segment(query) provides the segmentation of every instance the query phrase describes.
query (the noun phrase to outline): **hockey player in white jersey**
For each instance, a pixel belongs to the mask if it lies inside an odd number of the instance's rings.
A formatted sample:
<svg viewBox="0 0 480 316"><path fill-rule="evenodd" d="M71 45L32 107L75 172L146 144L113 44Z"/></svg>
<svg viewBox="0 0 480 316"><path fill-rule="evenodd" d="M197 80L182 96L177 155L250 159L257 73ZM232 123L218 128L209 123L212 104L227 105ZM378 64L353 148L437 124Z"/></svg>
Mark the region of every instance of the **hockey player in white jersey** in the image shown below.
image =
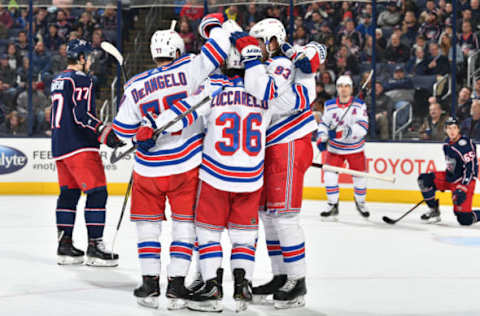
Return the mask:
<svg viewBox="0 0 480 316"><path fill-rule="evenodd" d="M264 303L267 296L273 295L275 307L280 308L300 307L305 305L304 296L306 292L305 242L303 230L299 223L299 214L302 202L303 180L305 172L312 163L313 153L311 142L311 133L318 129L308 103L304 111L293 113L278 113L273 116L272 123L267 131L267 145L265 163L265 182L260 213L264 227L268 251L271 260L273 279L266 284L252 288L255 303ZM286 37L285 31L280 21L275 19L265 19L253 26L249 34L258 38L263 45L263 55L271 57L266 61L266 67L253 57L247 46L242 52L242 57L246 60L245 89L258 98L266 100L281 96L284 91L291 86L294 77L308 89L302 90L296 88L297 93L307 95L310 101L315 99L315 85L314 74L326 57L325 47L315 43L301 49L298 53L285 41ZM292 58L303 71L296 71L290 58ZM271 89L275 93L268 93Z"/></svg>
<svg viewBox="0 0 480 316"><path fill-rule="evenodd" d="M119 111L114 121L114 129L117 135L127 139L135 136L138 146L135 156L131 205L131 220L137 224L138 252L143 282L134 292L139 304L154 308L158 307L161 244L159 240L162 224L165 219L165 202L168 197L172 214L172 241L170 245L170 262L167 268L168 284L166 295L169 301L168 309L177 309L185 307L185 299L189 293L184 284L191 260L195 239L194 216L194 206L198 183L198 169L201 159L203 132L197 123L179 132L165 135L156 141L152 138L154 130L147 126L141 126L141 122L169 109L179 113L188 108L188 104L178 101L195 92L204 81L224 60L230 47L228 35L221 27L223 20L222 16L207 16L200 25L200 33L208 39L198 55L184 55L184 41L173 29L154 32L151 41L151 53L157 67L133 77L125 86L125 90ZM193 121L193 114L184 119Z"/></svg>
<svg viewBox="0 0 480 316"><path fill-rule="evenodd" d="M348 76L344 75L339 77L336 83L338 98L329 100L325 104L324 111L318 127L318 132L317 145L320 151L327 151L325 164L340 167L347 161L349 169L366 172L366 160L364 152L365 137L368 130L368 117L366 105L362 100L353 97L353 84L352 79ZM339 198L338 174L330 171L325 171L324 174L328 203L327 211L321 212L320 216L326 220L335 220L339 213L339 208L338 204ZM355 176L353 179L354 195L356 207L360 214L367 219L370 215L365 205L366 189L366 178Z"/></svg>
<svg viewBox="0 0 480 316"><path fill-rule="evenodd" d="M204 287L194 294L188 304L191 309L203 311L220 311L223 292L221 263L223 254L220 239L222 230L228 227L232 246L231 262L234 282L234 298L238 304L238 310L245 310L247 301L252 300L248 285L252 277L258 224L258 208L263 182L263 164L266 138L265 134L273 113L295 112L302 111L309 105L308 96L297 91L292 87L273 100L269 101L257 99L245 92L243 80L244 72L239 53L232 48L229 55L224 75L211 75L209 89L214 91L223 86L224 90L214 97L208 105L201 108L199 116L205 123L206 134L204 139L203 158L200 170L200 186L198 203L196 209L196 221L202 277L206 282ZM243 44L260 54L257 41L250 36ZM156 121L157 126L162 125L174 115L164 112ZM184 122L168 130L173 131L189 122ZM305 91L304 87L298 85L299 91Z"/></svg>

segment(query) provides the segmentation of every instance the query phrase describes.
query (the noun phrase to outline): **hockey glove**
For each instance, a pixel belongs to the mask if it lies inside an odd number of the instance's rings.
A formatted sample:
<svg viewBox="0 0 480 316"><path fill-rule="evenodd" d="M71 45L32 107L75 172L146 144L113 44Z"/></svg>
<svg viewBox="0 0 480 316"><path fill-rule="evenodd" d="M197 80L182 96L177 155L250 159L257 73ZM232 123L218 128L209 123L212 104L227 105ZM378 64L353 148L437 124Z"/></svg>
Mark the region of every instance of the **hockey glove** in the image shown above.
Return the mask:
<svg viewBox="0 0 480 316"><path fill-rule="evenodd" d="M262 57L262 52L259 46L257 39L251 36L244 32L235 32L230 35L230 40L235 47L240 53L242 57L242 61L245 65L247 67L253 63L259 62Z"/></svg>
<svg viewBox="0 0 480 316"><path fill-rule="evenodd" d="M145 151L147 151L151 148L155 146L155 140L153 139L154 131L157 127L153 113L147 112L142 122L142 126L138 130L136 134L136 139L138 147L139 147Z"/></svg>
<svg viewBox="0 0 480 316"><path fill-rule="evenodd" d="M468 189L464 186L462 185L458 185L456 188L456 189L453 194L453 203L456 205L460 205L464 203L466 199L466 193Z"/></svg>
<svg viewBox="0 0 480 316"><path fill-rule="evenodd" d="M222 25L228 18L225 13L214 13L204 16L199 25L199 33L204 39L208 39L210 34L211 29L215 28L216 27L221 27Z"/></svg>
<svg viewBox="0 0 480 316"><path fill-rule="evenodd" d="M337 138L337 131L333 129L332 129L328 131L328 137L329 139L333 139Z"/></svg>
<svg viewBox="0 0 480 316"><path fill-rule="evenodd" d="M325 151L327 148L328 137L327 136L324 132L321 132L317 133L317 139L316 143L317 147L321 153L322 152Z"/></svg>
<svg viewBox="0 0 480 316"><path fill-rule="evenodd" d="M315 42L311 42L304 47L304 52L298 56L294 62L295 66L305 73L314 73L318 71L320 64L324 63L326 59L327 53L326 46L322 44Z"/></svg>
<svg viewBox="0 0 480 316"><path fill-rule="evenodd" d="M318 148L320 152L326 151L327 149L327 142L325 142L317 141L317 148Z"/></svg>
<svg viewBox="0 0 480 316"><path fill-rule="evenodd" d="M97 140L102 144L104 144L111 148L121 147L125 145L125 143L120 140L115 134L113 130L113 126L112 123L108 122L107 123L103 123L99 126L98 126L96 130L97 136Z"/></svg>
<svg viewBox="0 0 480 316"><path fill-rule="evenodd" d="M281 52L287 57L293 61L297 55L297 53L295 49L292 45L287 42L284 42L280 47Z"/></svg>

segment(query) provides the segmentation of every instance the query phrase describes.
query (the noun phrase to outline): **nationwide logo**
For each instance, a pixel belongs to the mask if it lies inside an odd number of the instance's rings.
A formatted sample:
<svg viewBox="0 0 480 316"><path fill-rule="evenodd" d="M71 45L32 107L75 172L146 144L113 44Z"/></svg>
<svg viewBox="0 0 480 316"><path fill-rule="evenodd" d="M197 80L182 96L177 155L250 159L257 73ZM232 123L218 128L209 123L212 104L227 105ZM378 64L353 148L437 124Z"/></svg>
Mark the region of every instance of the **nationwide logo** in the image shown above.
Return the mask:
<svg viewBox="0 0 480 316"><path fill-rule="evenodd" d="M0 145L0 175L5 174L12 173L21 169L27 164L27 159L26 155L22 152L14 148Z"/></svg>

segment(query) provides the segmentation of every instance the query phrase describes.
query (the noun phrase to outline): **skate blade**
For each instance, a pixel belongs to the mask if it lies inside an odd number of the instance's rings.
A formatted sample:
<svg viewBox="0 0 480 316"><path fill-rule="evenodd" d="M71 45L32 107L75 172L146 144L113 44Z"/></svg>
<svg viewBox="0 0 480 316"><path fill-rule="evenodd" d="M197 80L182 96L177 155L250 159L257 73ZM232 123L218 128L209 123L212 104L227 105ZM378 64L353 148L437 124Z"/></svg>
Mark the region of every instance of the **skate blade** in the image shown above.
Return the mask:
<svg viewBox="0 0 480 316"><path fill-rule="evenodd" d="M84 256L80 256L76 257L69 256L57 255L57 264L60 265L76 265L83 264L84 260Z"/></svg>
<svg viewBox="0 0 480 316"><path fill-rule="evenodd" d="M187 305L185 300L184 299L174 298L167 298L167 309L170 310L178 310L186 308Z"/></svg>
<svg viewBox="0 0 480 316"><path fill-rule="evenodd" d="M222 312L223 310L222 302L219 300L208 300L210 301L205 301L201 302L197 301L188 301L187 304L187 308L191 310L205 312Z"/></svg>
<svg viewBox="0 0 480 316"><path fill-rule="evenodd" d="M102 267L114 267L118 266L118 260L110 260L112 259L107 260L94 257L87 256L87 260L86 260L85 264L89 266Z"/></svg>
<svg viewBox="0 0 480 316"><path fill-rule="evenodd" d="M298 296L298 297L292 300L284 301L274 300L274 307L277 309L284 309L297 308L304 307L305 305L305 301L304 296Z"/></svg>
<svg viewBox="0 0 480 316"><path fill-rule="evenodd" d="M273 304L273 300L268 298L270 296L268 295L252 295L252 300L251 304L256 305L271 305Z"/></svg>
<svg viewBox="0 0 480 316"><path fill-rule="evenodd" d="M441 218L439 217L433 217L435 218L424 219L426 220L422 219L422 221L423 223L428 224L435 224L440 222L441 220Z"/></svg>
<svg viewBox="0 0 480 316"><path fill-rule="evenodd" d="M150 297L138 298L137 299L137 303L142 306L145 307L155 309L157 309L159 305L159 301L158 296L152 297L154 296L148 296Z"/></svg>
<svg viewBox="0 0 480 316"><path fill-rule="evenodd" d="M235 312L238 313L247 310L248 306L248 305L247 301L241 300L235 300Z"/></svg>

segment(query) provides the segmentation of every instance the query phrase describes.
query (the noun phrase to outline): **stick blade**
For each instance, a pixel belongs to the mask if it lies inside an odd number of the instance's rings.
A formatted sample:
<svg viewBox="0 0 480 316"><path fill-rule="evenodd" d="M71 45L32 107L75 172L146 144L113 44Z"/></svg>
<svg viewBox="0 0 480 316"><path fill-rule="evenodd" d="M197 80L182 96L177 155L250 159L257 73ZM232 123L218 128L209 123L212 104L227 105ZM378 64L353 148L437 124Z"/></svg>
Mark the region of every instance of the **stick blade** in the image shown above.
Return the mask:
<svg viewBox="0 0 480 316"><path fill-rule="evenodd" d="M382 219L385 223L392 225L396 223L396 221L386 216L383 216Z"/></svg>
<svg viewBox="0 0 480 316"><path fill-rule="evenodd" d="M100 45L102 49L111 55L117 60L120 65L124 65L123 64L124 59L122 55L114 45L109 42L103 41Z"/></svg>

